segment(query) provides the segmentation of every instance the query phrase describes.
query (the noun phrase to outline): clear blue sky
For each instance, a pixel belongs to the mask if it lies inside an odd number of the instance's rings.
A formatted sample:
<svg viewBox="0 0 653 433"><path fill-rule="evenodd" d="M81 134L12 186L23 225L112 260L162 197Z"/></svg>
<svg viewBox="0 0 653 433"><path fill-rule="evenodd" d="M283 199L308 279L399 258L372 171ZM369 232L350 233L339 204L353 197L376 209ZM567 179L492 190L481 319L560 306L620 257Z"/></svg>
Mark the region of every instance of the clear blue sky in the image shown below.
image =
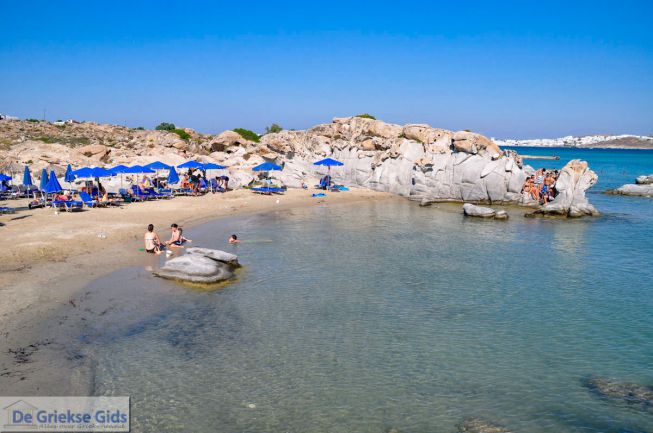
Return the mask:
<svg viewBox="0 0 653 433"><path fill-rule="evenodd" d="M0 112L20 116L41 118L45 107L50 120L71 118L152 128L162 120L209 133L242 126L259 132L274 121L287 128L301 129L339 117L367 112L387 121L399 123L426 123L449 129L471 129L491 136L523 138L595 133L653 133L653 1L403 1L256 2L130 1L3 1L0 10Z"/></svg>

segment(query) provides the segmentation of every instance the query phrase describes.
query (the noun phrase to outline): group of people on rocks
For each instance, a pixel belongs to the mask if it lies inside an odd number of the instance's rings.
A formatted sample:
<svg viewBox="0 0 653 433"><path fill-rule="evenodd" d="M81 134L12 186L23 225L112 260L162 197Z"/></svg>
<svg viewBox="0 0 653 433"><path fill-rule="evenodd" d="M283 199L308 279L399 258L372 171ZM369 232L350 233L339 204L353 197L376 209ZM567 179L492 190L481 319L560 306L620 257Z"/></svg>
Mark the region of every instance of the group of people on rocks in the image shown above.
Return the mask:
<svg viewBox="0 0 653 433"><path fill-rule="evenodd" d="M556 197L558 193L555 187L559 174L559 170L547 170L544 168L539 168L535 174L527 177L521 192L527 194L531 199L535 200L541 204L545 204L551 201Z"/></svg>

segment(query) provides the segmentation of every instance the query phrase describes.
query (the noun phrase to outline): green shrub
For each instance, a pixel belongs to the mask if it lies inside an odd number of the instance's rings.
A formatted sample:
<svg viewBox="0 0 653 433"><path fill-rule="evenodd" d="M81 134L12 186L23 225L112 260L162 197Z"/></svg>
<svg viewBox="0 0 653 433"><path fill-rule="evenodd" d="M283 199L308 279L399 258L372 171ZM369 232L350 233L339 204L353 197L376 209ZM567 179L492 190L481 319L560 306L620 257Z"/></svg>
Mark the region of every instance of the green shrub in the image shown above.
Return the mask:
<svg viewBox="0 0 653 433"><path fill-rule="evenodd" d="M45 143L54 143L58 141L59 140L55 137L51 136L39 136L41 137L36 137L35 140L37 140L41 141Z"/></svg>
<svg viewBox="0 0 653 433"><path fill-rule="evenodd" d="M370 119L375 120L377 119L373 116L367 113L363 113L355 116L356 117Z"/></svg>
<svg viewBox="0 0 653 433"><path fill-rule="evenodd" d="M136 130L145 130L145 128L141 126L137 127L132 129Z"/></svg>
<svg viewBox="0 0 653 433"><path fill-rule="evenodd" d="M30 118L25 120L28 122L35 123L37 123L40 121L38 119Z"/></svg>
<svg viewBox="0 0 653 433"><path fill-rule="evenodd" d="M273 123L270 127L266 127L265 130L266 130L266 134L273 133L277 133L282 131L283 129L281 126L275 123Z"/></svg>
<svg viewBox="0 0 653 433"><path fill-rule="evenodd" d="M255 142L259 142L260 138L259 135L254 132L253 131L242 128L237 128L232 130L237 133L242 137L248 140L254 141Z"/></svg>
<svg viewBox="0 0 653 433"><path fill-rule="evenodd" d="M171 132L176 133L179 137L185 140L187 140L191 138L190 134L188 134L185 130L181 129L174 129L169 132Z"/></svg>
<svg viewBox="0 0 653 433"><path fill-rule="evenodd" d="M171 131L175 130L176 128L175 124L172 123L162 122L155 128L156 130Z"/></svg>

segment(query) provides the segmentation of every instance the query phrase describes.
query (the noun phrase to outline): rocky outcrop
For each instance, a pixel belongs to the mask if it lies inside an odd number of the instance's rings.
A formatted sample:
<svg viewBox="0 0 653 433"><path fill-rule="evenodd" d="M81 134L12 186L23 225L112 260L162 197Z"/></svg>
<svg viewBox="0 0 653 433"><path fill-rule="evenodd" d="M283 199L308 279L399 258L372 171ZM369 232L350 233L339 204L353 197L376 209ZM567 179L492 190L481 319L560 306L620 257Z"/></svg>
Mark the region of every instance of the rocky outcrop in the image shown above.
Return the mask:
<svg viewBox="0 0 653 433"><path fill-rule="evenodd" d="M512 150L502 151L491 139L470 131L453 132L423 124L399 125L362 117L345 117L301 131L285 131L263 135L258 142L249 141L232 131L226 131L216 136L199 134L187 129L190 138L182 141L176 133L133 129L112 125L102 125L86 122L60 127L43 122L5 122L0 125L0 137L11 142L0 153L4 160L29 165L35 172L45 167L62 170L69 161L75 166L130 164L146 164L157 159L173 166L192 158L204 162L218 163L229 167L230 187L247 185L255 177L250 168L267 160L284 166L284 171L271 173L273 177L290 187L300 187L303 182L310 184L324 173L324 168L313 166L315 160L330 157L340 160L345 166L332 169L331 174L336 182L392 193L425 203L448 201L482 204L506 203L537 206L531 199L521 193L526 177L535 171L524 164L518 154ZM577 216L597 213L585 197L585 190L596 182L596 175L579 162L568 169L558 183L561 194L553 202L542 209L542 214Z"/></svg>
<svg viewBox="0 0 653 433"><path fill-rule="evenodd" d="M630 383L624 383L604 378L594 377L587 379L584 383L587 388L604 398L629 404L649 409L653 408L653 387Z"/></svg>
<svg viewBox="0 0 653 433"><path fill-rule="evenodd" d="M474 418L465 421L458 426L458 433L512 433L512 431L502 427L483 420Z"/></svg>
<svg viewBox="0 0 653 433"><path fill-rule="evenodd" d="M554 200L543 206L531 215L546 215L576 217L588 215L594 216L599 214L595 207L589 203L585 195L586 191L597 182L598 177L593 171L589 169L587 162L578 160L572 160L563 167L556 182L555 187L558 193Z"/></svg>
<svg viewBox="0 0 653 433"><path fill-rule="evenodd" d="M650 198L653 197L653 184L625 184L618 188L606 191L606 194L631 196L648 197Z"/></svg>
<svg viewBox="0 0 653 433"><path fill-rule="evenodd" d="M647 176L643 175L644 176L638 176L636 179L636 184L645 184L643 185L649 184L653 184L653 174L651 174Z"/></svg>
<svg viewBox="0 0 653 433"><path fill-rule="evenodd" d="M491 208L478 206L470 203L465 203L463 206L463 212L465 216L485 218L491 219L489 218L499 219L503 220L508 219L508 215L506 211L502 210L496 211Z"/></svg>
<svg viewBox="0 0 653 433"><path fill-rule="evenodd" d="M159 277L181 281L204 284L212 284L231 279L234 275L233 271L238 265L237 256L223 251L203 248L188 248L185 255L171 259L166 261L165 265L152 273Z"/></svg>

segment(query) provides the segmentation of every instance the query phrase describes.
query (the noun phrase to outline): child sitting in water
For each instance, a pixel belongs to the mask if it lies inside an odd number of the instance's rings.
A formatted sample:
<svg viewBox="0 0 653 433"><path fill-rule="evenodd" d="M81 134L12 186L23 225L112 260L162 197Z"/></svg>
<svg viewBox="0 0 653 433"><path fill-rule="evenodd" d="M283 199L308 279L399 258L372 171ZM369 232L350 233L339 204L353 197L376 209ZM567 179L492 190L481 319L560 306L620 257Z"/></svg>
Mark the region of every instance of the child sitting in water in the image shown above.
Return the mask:
<svg viewBox="0 0 653 433"><path fill-rule="evenodd" d="M236 244L240 243L240 239L239 241L238 238L236 234L232 234L230 238L229 239L229 244Z"/></svg>

